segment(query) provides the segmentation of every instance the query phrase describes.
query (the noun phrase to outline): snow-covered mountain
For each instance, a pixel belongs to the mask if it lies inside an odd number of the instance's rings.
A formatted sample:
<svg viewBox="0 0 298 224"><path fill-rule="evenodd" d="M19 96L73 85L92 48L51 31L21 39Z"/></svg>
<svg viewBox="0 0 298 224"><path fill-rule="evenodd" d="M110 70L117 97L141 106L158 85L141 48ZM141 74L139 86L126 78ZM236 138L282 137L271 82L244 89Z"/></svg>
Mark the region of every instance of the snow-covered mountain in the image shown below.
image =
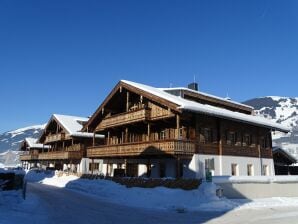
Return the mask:
<svg viewBox="0 0 298 224"><path fill-rule="evenodd" d="M269 96L267 97L257 98L249 100L243 103L253 106L255 109L256 114L273 119L273 120L286 126L292 129L291 133L285 134L279 133L277 132L273 134L273 144L281 147L289 152L298 159L298 98L283 97L273 96Z"/></svg>
<svg viewBox="0 0 298 224"><path fill-rule="evenodd" d="M36 126L32 126L19 129L13 131L9 131L2 134L0 134L0 168L3 164L8 165L13 165L18 163L18 156L19 152L18 151L20 143L26 138L29 137L34 138L38 138L41 134L45 126L46 125L34 125Z"/></svg>

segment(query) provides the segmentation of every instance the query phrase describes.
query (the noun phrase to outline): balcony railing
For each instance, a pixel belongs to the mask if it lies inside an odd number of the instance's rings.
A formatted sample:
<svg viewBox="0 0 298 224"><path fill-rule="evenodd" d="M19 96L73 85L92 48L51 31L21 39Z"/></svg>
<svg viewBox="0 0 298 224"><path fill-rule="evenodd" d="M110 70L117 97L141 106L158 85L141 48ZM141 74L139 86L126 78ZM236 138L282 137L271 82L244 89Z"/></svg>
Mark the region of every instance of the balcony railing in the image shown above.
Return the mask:
<svg viewBox="0 0 298 224"><path fill-rule="evenodd" d="M20 161L27 161L34 160L38 160L38 153L24 152L21 156L20 154L19 160L20 158Z"/></svg>
<svg viewBox="0 0 298 224"><path fill-rule="evenodd" d="M160 140L162 141L148 142L130 143L115 145L108 145L93 147L87 149L87 157L93 158L98 157L98 158L103 157L126 156L137 156L160 155L193 155L196 151L196 145L193 141L177 140Z"/></svg>
<svg viewBox="0 0 298 224"><path fill-rule="evenodd" d="M65 134L63 133L60 133L56 134L51 134L47 136L46 135L45 144L48 143L53 142L60 141L65 139Z"/></svg>
<svg viewBox="0 0 298 224"><path fill-rule="evenodd" d="M85 149L85 146L82 144L76 144L69 146L65 147L65 151L81 151Z"/></svg>
<svg viewBox="0 0 298 224"><path fill-rule="evenodd" d="M77 159L81 159L82 157L82 152L80 151L54 151L52 152L48 152L40 153L38 157L40 161L41 160L66 160Z"/></svg>
<svg viewBox="0 0 298 224"><path fill-rule="evenodd" d="M131 123L148 120L150 119L150 110L146 109L138 109L140 110L136 110L123 113L111 116L104 119L102 121L98 127L97 126L97 130L102 130L106 128L117 126L120 126L126 124Z"/></svg>

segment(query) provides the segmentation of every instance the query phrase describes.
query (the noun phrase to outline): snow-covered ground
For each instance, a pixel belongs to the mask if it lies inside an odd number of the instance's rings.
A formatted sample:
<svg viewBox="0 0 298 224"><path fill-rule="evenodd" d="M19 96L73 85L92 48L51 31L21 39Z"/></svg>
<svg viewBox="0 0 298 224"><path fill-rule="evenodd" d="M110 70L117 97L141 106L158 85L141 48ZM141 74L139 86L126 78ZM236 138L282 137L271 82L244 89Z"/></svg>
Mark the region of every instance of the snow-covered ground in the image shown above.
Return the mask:
<svg viewBox="0 0 298 224"><path fill-rule="evenodd" d="M46 177L45 173L37 173L35 174L31 172L27 177L27 181L33 181L40 180L41 183L58 187L62 187L90 194L113 203L134 207L138 207L160 209L166 209L182 211L210 210L215 211L224 211L232 209L238 205L233 202L224 198L219 199L216 195L217 186L212 183L202 183L199 189L188 191L177 189L171 189L163 187L149 188L128 188L122 185L106 180L97 180L79 179L78 177L70 175L68 176L64 175L60 177L47 174L51 177Z"/></svg>
<svg viewBox="0 0 298 224"><path fill-rule="evenodd" d="M223 198L219 198L215 196L216 185L210 183L203 183L198 190L186 191L160 187L152 189L132 188L127 188L110 181L100 180L84 180L74 176L66 176L58 177L51 173L36 173L31 171L27 174L28 186L27 200L23 200L19 191L5 192L0 192L0 224L14 223L120 223L188 223L295 223L298 218L298 198L279 198L259 199L251 201L247 200L230 200Z"/></svg>
<svg viewBox="0 0 298 224"><path fill-rule="evenodd" d="M231 200L224 198L218 198L216 195L216 185L212 183L204 183L196 190L187 191L178 189L170 189L162 187L152 188L154 189L138 188L128 188L108 180L96 180L80 179L75 176L68 176L64 175L60 177L48 175L48 177L43 173L38 173L27 177L28 180L41 180L40 183L53 186L66 188L86 193L107 201L118 204L134 207L177 210L190 211L225 211L239 209L258 208L289 207L298 206L298 198L290 198L282 197L248 200L244 199L238 200ZM285 181L285 178L277 177L260 178L254 177L256 182L274 182ZM248 177L237 177L234 181L238 182L252 180ZM297 181L297 177L291 176L286 180L293 181ZM222 177L223 182L227 177ZM234 178L230 178L232 182Z"/></svg>

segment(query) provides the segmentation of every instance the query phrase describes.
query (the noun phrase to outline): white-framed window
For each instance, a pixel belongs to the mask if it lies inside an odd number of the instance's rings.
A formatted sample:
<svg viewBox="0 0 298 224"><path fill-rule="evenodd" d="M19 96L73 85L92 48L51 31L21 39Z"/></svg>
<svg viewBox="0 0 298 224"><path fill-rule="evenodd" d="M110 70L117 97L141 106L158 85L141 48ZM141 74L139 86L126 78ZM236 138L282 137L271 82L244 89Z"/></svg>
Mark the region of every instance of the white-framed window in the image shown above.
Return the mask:
<svg viewBox="0 0 298 224"><path fill-rule="evenodd" d="M231 163L231 175L234 176L239 176L239 169L238 164L233 163L232 165Z"/></svg>
<svg viewBox="0 0 298 224"><path fill-rule="evenodd" d="M269 176L269 169L268 165L262 165L262 175L265 176Z"/></svg>
<svg viewBox="0 0 298 224"><path fill-rule="evenodd" d="M247 176L254 176L254 169L252 164L248 164L247 167Z"/></svg>

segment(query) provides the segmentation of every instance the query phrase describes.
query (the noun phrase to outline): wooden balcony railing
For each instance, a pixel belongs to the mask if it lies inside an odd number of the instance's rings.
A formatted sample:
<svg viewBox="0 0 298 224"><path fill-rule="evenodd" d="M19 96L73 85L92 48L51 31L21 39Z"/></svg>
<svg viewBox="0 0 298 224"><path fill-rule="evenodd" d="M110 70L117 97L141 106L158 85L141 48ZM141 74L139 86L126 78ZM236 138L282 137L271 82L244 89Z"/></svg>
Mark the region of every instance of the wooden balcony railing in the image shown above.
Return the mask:
<svg viewBox="0 0 298 224"><path fill-rule="evenodd" d="M63 133L59 133L57 134L52 134L47 136L46 135L45 144L48 143L53 142L60 141L65 139L65 134Z"/></svg>
<svg viewBox="0 0 298 224"><path fill-rule="evenodd" d="M81 151L55 151L51 152L48 152L40 153L38 157L40 161L41 160L66 160L77 159L81 159L83 154L82 153Z"/></svg>
<svg viewBox="0 0 298 224"><path fill-rule="evenodd" d="M102 130L106 128L117 126L125 125L126 124L131 123L148 120L150 119L150 110L148 109L143 109L145 108L137 110L136 110L123 113L111 116L104 119L102 121L97 128L97 130Z"/></svg>
<svg viewBox="0 0 298 224"><path fill-rule="evenodd" d="M26 151L28 152L25 152L19 157L20 161L25 161L38 160L38 153L33 153Z"/></svg>
<svg viewBox="0 0 298 224"><path fill-rule="evenodd" d="M69 146L65 147L65 151L81 151L85 149L85 146L82 144L76 144Z"/></svg>
<svg viewBox="0 0 298 224"><path fill-rule="evenodd" d="M148 142L130 143L115 145L108 145L93 147L87 149L87 157L92 158L108 157L121 156L133 156L164 155L191 155L195 153L196 149L196 145L193 141L177 140L160 140L162 141Z"/></svg>

